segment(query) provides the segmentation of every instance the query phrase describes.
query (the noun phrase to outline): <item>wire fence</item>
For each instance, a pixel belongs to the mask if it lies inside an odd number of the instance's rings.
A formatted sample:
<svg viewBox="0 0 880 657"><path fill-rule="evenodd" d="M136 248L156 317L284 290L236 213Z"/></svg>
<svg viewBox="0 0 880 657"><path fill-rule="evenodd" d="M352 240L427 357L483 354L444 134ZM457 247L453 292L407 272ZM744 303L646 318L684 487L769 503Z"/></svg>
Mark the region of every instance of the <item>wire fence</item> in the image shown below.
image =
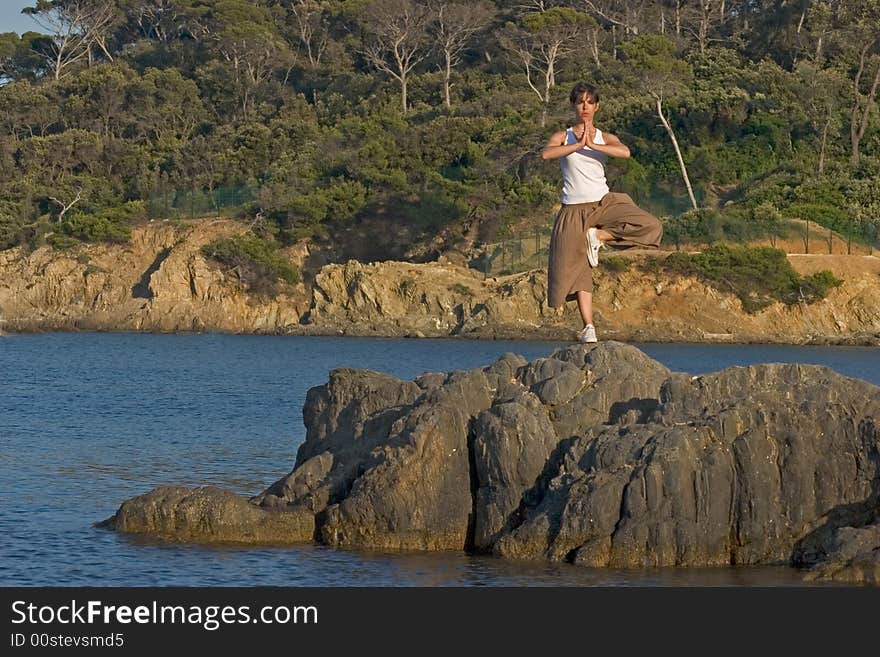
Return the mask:
<svg viewBox="0 0 880 657"><path fill-rule="evenodd" d="M255 200L258 191L255 187L239 186L235 187L218 187L210 189L197 189L193 187L186 189L176 189L168 187L162 187L151 193L147 200L147 214L149 219L196 218L230 216L242 212L247 204Z"/></svg>
<svg viewBox="0 0 880 657"><path fill-rule="evenodd" d="M795 254L875 255L880 252L880 223L871 223L850 228L832 229L810 220L789 219L780 221L777 228L766 232L765 237L757 242ZM147 200L147 216L152 219L189 218L203 218L223 216L234 216L243 212L259 197L259 188L251 186L231 186L208 189L186 188L182 189L163 186L153 191ZM546 267L553 222L552 218L545 224L519 231L500 241L483 245L472 265L487 276L497 276ZM757 243L754 239L739 239L735 236L717 236L700 239L667 230L662 249L698 251L715 244L744 242Z"/></svg>
<svg viewBox="0 0 880 657"><path fill-rule="evenodd" d="M756 240L741 240L725 236L703 239L688 239L684 236L667 234L660 249L668 251L678 250L699 251L714 245L742 243L759 244L781 249L790 255L842 255L863 256L880 255L880 231L877 224L871 224L860 230L831 229L809 220L790 219L780 222L779 230L769 232L764 238ZM548 258L552 223L518 232L504 240L484 245L472 265L487 276L504 275L546 267Z"/></svg>

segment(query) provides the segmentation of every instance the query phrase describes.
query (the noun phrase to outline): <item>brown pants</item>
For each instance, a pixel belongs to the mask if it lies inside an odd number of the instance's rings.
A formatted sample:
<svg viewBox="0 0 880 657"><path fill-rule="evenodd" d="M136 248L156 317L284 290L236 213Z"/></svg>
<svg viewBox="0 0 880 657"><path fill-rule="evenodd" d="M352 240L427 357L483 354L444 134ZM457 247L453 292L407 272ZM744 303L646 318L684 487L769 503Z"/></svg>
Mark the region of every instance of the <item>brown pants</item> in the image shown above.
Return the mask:
<svg viewBox="0 0 880 657"><path fill-rule="evenodd" d="M619 193L608 193L598 202L562 206L553 229L550 245L548 272L548 304L552 307L561 307L566 300L575 300L577 291L593 292L592 270L587 259L586 230L592 227L599 228L611 234L614 239L608 243L614 246L658 247L662 237L662 226L657 218L637 206L628 195Z"/></svg>

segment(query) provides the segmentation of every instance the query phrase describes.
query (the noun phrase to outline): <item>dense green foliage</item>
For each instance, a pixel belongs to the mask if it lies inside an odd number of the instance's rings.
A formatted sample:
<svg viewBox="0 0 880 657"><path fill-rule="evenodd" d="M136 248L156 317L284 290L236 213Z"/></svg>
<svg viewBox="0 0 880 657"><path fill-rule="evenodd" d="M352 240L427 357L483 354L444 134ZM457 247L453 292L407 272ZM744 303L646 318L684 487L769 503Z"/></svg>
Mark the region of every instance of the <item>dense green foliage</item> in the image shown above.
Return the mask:
<svg viewBox="0 0 880 657"><path fill-rule="evenodd" d="M292 284L298 283L300 279L298 269L287 260L279 251L277 243L256 237L235 236L216 240L202 247L203 254L226 266L237 274L238 278L245 284L250 291L267 296L274 296L277 291L277 284L279 280Z"/></svg>
<svg viewBox="0 0 880 657"><path fill-rule="evenodd" d="M830 289L843 283L828 271L822 271L802 278L791 266L784 251L768 247L735 246L717 245L695 254L674 253L661 261L648 261L653 266L658 266L669 272L697 277L720 290L734 293L740 300L745 311L751 313L758 312L776 300L790 305L802 302L809 303L824 299Z"/></svg>
<svg viewBox="0 0 880 657"><path fill-rule="evenodd" d="M612 273L621 273L629 270L630 266L630 261L623 257L615 255L607 255L600 260L600 266L605 270Z"/></svg>
<svg viewBox="0 0 880 657"><path fill-rule="evenodd" d="M537 154L551 132L572 121L566 95L574 81L585 78L600 86L602 105L596 123L620 136L632 149L633 159L612 162L611 184L669 221L667 240L703 242L767 236L787 217L799 217L876 240L880 203L880 132L874 82L880 71L880 0L708 0L702 3L549 1L540 3L436 0L39 0L31 11L41 31L0 36L0 247L77 240L123 240L146 206L185 206L184 193L210 198L216 189L246 187L253 191L243 209L272 223L270 235L284 243L310 236L333 242L349 229L377 221L400 227L398 240L415 244L494 241L525 225L547 222L558 199L558 163L541 161ZM690 206L675 153L655 108L661 94L664 115L678 139L700 209L683 214Z"/></svg>

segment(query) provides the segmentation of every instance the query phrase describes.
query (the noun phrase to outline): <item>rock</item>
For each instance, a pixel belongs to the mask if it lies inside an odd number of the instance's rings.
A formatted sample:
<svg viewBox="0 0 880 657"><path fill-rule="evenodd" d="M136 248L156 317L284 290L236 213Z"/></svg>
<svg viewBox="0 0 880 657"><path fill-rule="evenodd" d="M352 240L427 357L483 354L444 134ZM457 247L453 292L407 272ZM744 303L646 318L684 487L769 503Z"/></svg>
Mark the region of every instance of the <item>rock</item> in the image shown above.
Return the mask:
<svg viewBox="0 0 880 657"><path fill-rule="evenodd" d="M213 331L255 333L282 333L297 325L308 304L306 287L284 285L278 297L270 299L248 293L234 275L201 254L201 246L215 239L240 233L245 229L231 220L199 220L191 222L147 224L133 229L130 243L120 245L95 244L59 251L44 246L30 253L21 247L0 252L0 316L5 320L4 329L15 331L78 330L181 332Z"/></svg>
<svg viewBox="0 0 880 657"><path fill-rule="evenodd" d="M712 566L747 564L787 564L812 567L814 576L875 582L878 538L875 524L880 512L880 388L815 366L772 364L732 368L703 377L671 372L632 346L606 341L595 345L573 346L529 363L509 353L493 365L472 371L423 375L411 383L371 371L335 370L326 384L309 391L304 412L307 434L292 472L249 502L222 497L222 518L251 504L255 513L236 525L251 541L267 510L296 513L313 521L314 536L327 545L375 549L473 550L516 559L548 559L595 567ZM187 494L175 491L116 517L152 519L114 523L122 531L180 532L186 541L209 511L192 503L199 513L180 511ZM302 540L309 531L291 532L291 540Z"/></svg>
<svg viewBox="0 0 880 657"><path fill-rule="evenodd" d="M98 524L120 532L147 535L171 542L194 543L280 544L309 542L313 539L315 528L314 515L303 509L287 509L283 511L266 510L249 503L245 498L217 487L204 487L193 489L178 487L161 487L141 496L125 501L114 516Z"/></svg>
<svg viewBox="0 0 880 657"><path fill-rule="evenodd" d="M339 328L349 334L398 336L421 335L430 337L455 336L495 339L571 339L581 326L575 303L558 310L546 306L546 274L543 270L486 278L474 270L457 265L447 258L441 263L418 264L395 262L328 264L317 274L312 302L301 329L331 334ZM600 335L604 339L682 342L749 342L839 344L875 344L880 330L880 287L876 283L880 259L840 256L790 258L790 262L802 275L829 268L845 282L820 303L789 306L776 302L758 314L745 313L735 295L719 292L696 279L646 272L633 265L625 272L610 274L600 267L596 272L595 306Z"/></svg>
<svg viewBox="0 0 880 657"><path fill-rule="evenodd" d="M538 270L490 278L465 266L462 255L449 250L435 263L373 262L326 263L332 255L303 242L286 250L287 259L301 266L305 283L279 286L280 294L272 299L249 293L233 272L204 257L200 248L209 241L242 233L246 227L229 219L156 222L135 227L128 245L80 245L70 250L12 248L0 252L0 318L6 331L89 330L174 332L181 331L411 337L462 337L496 339L571 339L581 325L575 303L558 310L546 306L546 271ZM791 257L790 262L801 275L828 269L845 282L820 303L789 306L776 302L758 314L745 314L737 297L708 287L696 279L643 270L635 264L653 255L626 253L634 264L621 273L596 269L595 315L602 339L678 342L752 342L878 345L880 338L880 285L880 259L872 257L829 256Z"/></svg>
<svg viewBox="0 0 880 657"><path fill-rule="evenodd" d="M670 372L666 368L632 347L610 342L593 349L574 347L559 351L550 358L537 360L517 370L517 387L496 396L496 403L478 417L474 427L473 456L476 477L475 520L475 549L490 550L502 529L509 528L519 520L517 513L524 494L530 499L546 477L545 470L554 467L560 452L572 437L596 425L632 420L624 417L630 408L653 410L662 383Z"/></svg>
<svg viewBox="0 0 880 657"><path fill-rule="evenodd" d="M871 525L860 527L840 527L832 530L826 543L821 546L821 553L813 556L813 564L802 562L798 565L811 565L812 569L805 576L806 581L827 580L839 582L871 584L880 585L880 516ZM796 559L805 556L796 554Z"/></svg>
<svg viewBox="0 0 880 657"><path fill-rule="evenodd" d="M852 522L878 506L878 448L880 444L880 388L841 376L826 368L794 365L765 365L731 369L701 378L674 374L662 386L659 406L647 422L613 427L597 426L573 440L542 493L523 511L524 521L499 538L494 550L504 557L568 560L586 565L615 567L789 563L794 550L818 524Z"/></svg>

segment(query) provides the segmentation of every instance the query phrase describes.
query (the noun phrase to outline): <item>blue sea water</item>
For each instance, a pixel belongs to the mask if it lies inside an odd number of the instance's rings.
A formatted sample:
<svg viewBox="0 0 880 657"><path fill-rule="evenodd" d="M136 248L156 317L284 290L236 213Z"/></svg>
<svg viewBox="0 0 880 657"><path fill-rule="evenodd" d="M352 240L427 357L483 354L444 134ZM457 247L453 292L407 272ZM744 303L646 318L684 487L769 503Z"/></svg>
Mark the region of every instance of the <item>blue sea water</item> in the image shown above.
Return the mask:
<svg viewBox="0 0 880 657"><path fill-rule="evenodd" d="M492 363L505 352L515 352L529 359L548 355L561 344L545 342L379 339L261 336L113 334L82 333L15 335L0 338L0 585L49 586L311 586L678 585L796 585L801 580L788 568L690 569L630 571L590 570L564 564L521 563L461 554L378 553L339 551L321 546L282 548L219 548L157 544L94 528L93 523L111 516L123 500L161 485L220 485L252 496L291 470L297 447L305 437L301 413L307 389L325 382L330 369L341 367L367 368L409 379L423 372L473 368ZM702 374L729 366L768 362L816 363L880 385L880 349L853 347L797 347L742 345L636 345L672 369Z"/></svg>

